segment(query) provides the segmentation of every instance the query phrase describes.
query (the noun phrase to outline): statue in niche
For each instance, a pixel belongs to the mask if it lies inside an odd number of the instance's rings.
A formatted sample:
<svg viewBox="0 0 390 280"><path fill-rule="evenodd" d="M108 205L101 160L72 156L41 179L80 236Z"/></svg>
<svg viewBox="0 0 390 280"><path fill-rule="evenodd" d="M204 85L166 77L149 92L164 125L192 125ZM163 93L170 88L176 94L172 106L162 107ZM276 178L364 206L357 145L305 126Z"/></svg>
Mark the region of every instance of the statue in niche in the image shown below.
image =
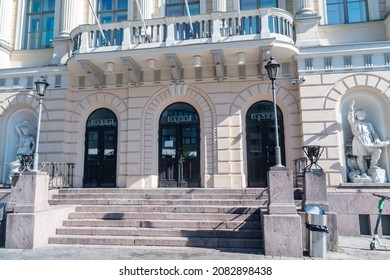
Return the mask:
<svg viewBox="0 0 390 280"><path fill-rule="evenodd" d="M348 119L351 126L351 129L354 136L352 142L352 155L348 156L347 154L347 164L349 159L351 166L351 160L355 159L357 168L361 172L357 172L354 167L353 177L350 176L352 182L359 182L363 183L374 182L380 182L382 183L387 181L385 171L379 167L379 160L382 152L381 148L385 147L390 144L389 140L381 141L376 133L372 124L366 120L366 115L365 111L361 109L356 110L354 109L355 99L350 104ZM367 161L369 161L369 165L367 165ZM347 147L347 152L348 154L348 145Z"/></svg>
<svg viewBox="0 0 390 280"><path fill-rule="evenodd" d="M16 147L17 149L17 155L20 154L24 155L29 154L33 154L33 153L35 149L35 139L30 133L30 128L32 125L27 121L25 121L15 126L16 130L19 135L19 142Z"/></svg>
<svg viewBox="0 0 390 280"><path fill-rule="evenodd" d="M35 138L30 134L30 131L34 130L34 126L26 120L14 126L19 136L19 140L16 146L16 160L9 164L10 168L9 178L10 182L15 173L21 172L25 169L30 169L30 165L31 165L36 144Z"/></svg>

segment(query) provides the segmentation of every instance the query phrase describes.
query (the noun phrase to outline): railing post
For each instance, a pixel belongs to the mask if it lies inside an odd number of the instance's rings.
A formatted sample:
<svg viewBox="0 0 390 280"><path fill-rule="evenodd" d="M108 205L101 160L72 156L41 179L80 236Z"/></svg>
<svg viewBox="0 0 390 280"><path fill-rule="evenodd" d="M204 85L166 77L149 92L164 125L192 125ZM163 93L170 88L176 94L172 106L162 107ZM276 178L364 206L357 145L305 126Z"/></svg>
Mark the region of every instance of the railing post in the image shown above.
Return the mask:
<svg viewBox="0 0 390 280"><path fill-rule="evenodd" d="M221 40L221 28L220 30L221 24L221 13L211 13L211 15L213 23L212 33L211 38L212 38L212 42L217 42Z"/></svg>
<svg viewBox="0 0 390 280"><path fill-rule="evenodd" d="M175 41L175 18L166 18L167 30L166 46L169 46L174 45Z"/></svg>
<svg viewBox="0 0 390 280"><path fill-rule="evenodd" d="M82 53L86 53L89 51L90 45L89 27L91 25L87 24L83 24L85 25L80 25L81 35L81 40L79 48L79 52Z"/></svg>
<svg viewBox="0 0 390 280"><path fill-rule="evenodd" d="M269 18L269 9L260 9L261 25L261 38L270 38Z"/></svg>

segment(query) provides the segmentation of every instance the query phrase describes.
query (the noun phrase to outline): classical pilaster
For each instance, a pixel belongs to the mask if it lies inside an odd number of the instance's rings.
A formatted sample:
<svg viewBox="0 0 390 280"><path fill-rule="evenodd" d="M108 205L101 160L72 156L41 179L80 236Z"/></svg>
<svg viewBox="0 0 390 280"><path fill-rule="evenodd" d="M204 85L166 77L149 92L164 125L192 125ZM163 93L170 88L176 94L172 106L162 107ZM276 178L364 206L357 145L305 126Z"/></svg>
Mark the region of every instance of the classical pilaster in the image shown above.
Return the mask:
<svg viewBox="0 0 390 280"><path fill-rule="evenodd" d="M142 14L143 19L151 19L152 17L152 1L146 0L138 0L140 5L140 7Z"/></svg>
<svg viewBox="0 0 390 280"><path fill-rule="evenodd" d="M296 15L305 14L313 14L314 12L312 8L311 7L311 0L295 0L294 4L295 2Z"/></svg>
<svg viewBox="0 0 390 280"><path fill-rule="evenodd" d="M226 0L213 0L213 12L226 12Z"/></svg>
<svg viewBox="0 0 390 280"><path fill-rule="evenodd" d="M62 0L62 11L61 20L62 18L61 27L61 34L69 34L78 24L79 26L79 16L81 8L83 8L79 5L82 4L82 1L72 0Z"/></svg>
<svg viewBox="0 0 390 280"><path fill-rule="evenodd" d="M1 0L0 3L0 42L10 46L11 43L12 20L13 2L15 1L9 0Z"/></svg>

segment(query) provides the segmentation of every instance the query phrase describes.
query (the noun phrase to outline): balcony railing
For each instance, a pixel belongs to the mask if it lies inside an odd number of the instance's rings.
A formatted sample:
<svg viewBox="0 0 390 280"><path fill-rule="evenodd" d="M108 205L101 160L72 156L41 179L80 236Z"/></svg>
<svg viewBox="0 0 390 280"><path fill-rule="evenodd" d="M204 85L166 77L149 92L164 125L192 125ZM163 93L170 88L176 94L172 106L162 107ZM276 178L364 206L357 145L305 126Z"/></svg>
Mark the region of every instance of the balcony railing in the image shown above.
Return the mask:
<svg viewBox="0 0 390 280"><path fill-rule="evenodd" d="M101 25L105 37L108 42L104 42L101 32L98 25L81 25L72 31L71 36L73 39L73 51L80 53L91 52L101 47L110 47L119 50L126 50L135 48L150 47L159 47L172 46L177 44L192 43L208 43L224 41L235 40L233 36L246 36L239 39L260 39L277 37L282 40L293 41L293 18L291 14L284 10L275 8L262 8L262 9L243 11L240 12L241 25L239 25L238 12L221 12L192 16L192 30L191 30L188 16L178 17L170 17L146 20L146 32L142 21L127 21L104 24Z"/></svg>
<svg viewBox="0 0 390 280"><path fill-rule="evenodd" d="M58 188L69 187L73 187L73 176L74 172L73 172L75 164L74 163L56 162L42 162L42 171L47 172L49 176L49 189Z"/></svg>

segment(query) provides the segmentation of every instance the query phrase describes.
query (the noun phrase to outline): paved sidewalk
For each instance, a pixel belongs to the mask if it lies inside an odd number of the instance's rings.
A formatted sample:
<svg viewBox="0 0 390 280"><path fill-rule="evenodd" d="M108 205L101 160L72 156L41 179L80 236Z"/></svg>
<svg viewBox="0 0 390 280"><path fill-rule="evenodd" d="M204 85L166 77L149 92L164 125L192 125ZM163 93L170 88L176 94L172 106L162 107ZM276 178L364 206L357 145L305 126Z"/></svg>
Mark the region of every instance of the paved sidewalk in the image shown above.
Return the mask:
<svg viewBox="0 0 390 280"><path fill-rule="evenodd" d="M285 258L265 256L260 253L247 253L229 252L212 249L196 248L182 248L140 247L124 247L70 246L48 246L31 250L17 249L8 249L0 248L0 260L270 260L274 259L281 260L290 258ZM347 237L339 236L339 248L338 252L327 252L326 259L331 260L390 260L390 238L385 238L381 241L388 245L389 252L383 248L372 251L369 248L372 237ZM303 259L308 260L313 259L310 257L304 257Z"/></svg>

